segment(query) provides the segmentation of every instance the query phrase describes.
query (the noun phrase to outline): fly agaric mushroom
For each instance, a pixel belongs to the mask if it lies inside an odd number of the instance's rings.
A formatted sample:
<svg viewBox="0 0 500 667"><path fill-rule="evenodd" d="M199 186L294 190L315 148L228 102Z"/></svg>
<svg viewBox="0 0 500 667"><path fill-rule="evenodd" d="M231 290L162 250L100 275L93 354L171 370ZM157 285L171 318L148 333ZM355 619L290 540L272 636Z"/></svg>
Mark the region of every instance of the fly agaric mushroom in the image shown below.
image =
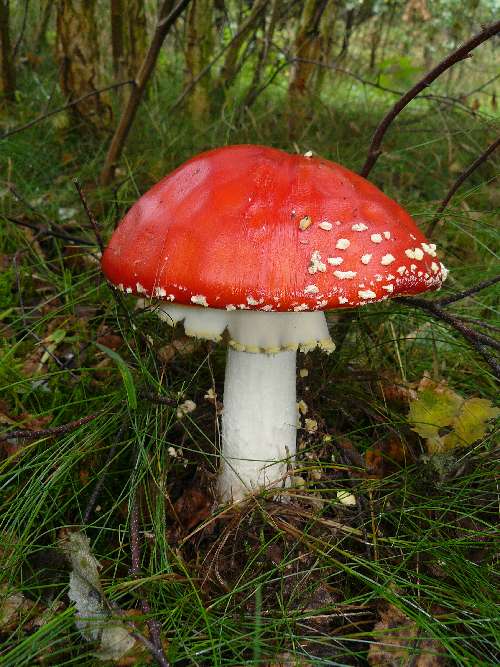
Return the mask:
<svg viewBox="0 0 500 667"><path fill-rule="evenodd" d="M219 494L222 500L239 499L254 489L284 485L296 448L296 352L318 347L330 353L334 348L323 311L345 307L356 307L398 296L439 289L447 273L436 257L435 245L428 242L408 213L369 182L341 166L325 159L296 155L263 146L241 145L215 149L194 157L150 189L131 208L114 233L102 259L102 268L109 281L122 291L157 300L161 316L171 323L183 321L186 335L218 341L226 329L230 337L225 378Z"/></svg>

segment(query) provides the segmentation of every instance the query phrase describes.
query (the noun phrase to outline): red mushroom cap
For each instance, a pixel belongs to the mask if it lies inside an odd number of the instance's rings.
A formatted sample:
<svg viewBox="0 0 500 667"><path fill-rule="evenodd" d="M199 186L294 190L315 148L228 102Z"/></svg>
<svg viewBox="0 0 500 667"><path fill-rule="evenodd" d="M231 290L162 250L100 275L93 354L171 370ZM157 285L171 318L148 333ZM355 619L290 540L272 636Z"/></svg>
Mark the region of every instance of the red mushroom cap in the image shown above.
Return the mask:
<svg viewBox="0 0 500 667"><path fill-rule="evenodd" d="M439 288L445 277L445 269L436 258L435 245L428 242L408 213L368 181L336 163L324 159L290 154L263 146L239 145L215 149L192 158L156 184L135 203L118 226L102 258L102 268L108 279L124 291L177 302L229 309L240 308L273 311L323 310L360 305L404 294L413 294Z"/></svg>

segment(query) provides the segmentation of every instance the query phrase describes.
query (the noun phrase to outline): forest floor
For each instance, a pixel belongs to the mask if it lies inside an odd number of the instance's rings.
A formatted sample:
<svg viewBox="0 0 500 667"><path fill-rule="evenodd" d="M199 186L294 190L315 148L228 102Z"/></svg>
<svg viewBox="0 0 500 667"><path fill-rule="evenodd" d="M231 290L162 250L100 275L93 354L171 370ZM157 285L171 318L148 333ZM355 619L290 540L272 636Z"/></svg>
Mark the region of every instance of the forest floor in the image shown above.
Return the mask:
<svg viewBox="0 0 500 667"><path fill-rule="evenodd" d="M235 507L217 507L212 492L217 459L214 441L224 373L225 350L206 342L194 342L126 299L122 310L100 272L96 241L72 181L79 178L107 241L117 220L152 183L193 154L215 145L257 142L302 152L309 150L357 170L363 165L372 132L393 98L355 86L339 90L313 112L294 143L288 137L284 101L278 95L245 114L223 115L208 126L196 127L181 113L165 119L163 95L153 86L140 112L114 187L99 189L96 182L109 139L67 125L64 113L1 141L9 163L0 185L0 426L2 431L51 429L92 414L92 420L51 437L10 438L0 443L0 595L0 665L96 665L96 653L119 664L150 664L151 618L159 623L165 653L171 665L498 665L499 618L494 570L498 549L498 446L489 418L494 415L495 380L487 365L457 332L420 311L393 300L356 311L348 322L332 315L329 322L334 340L344 340L337 353L299 355L298 399L304 401L294 486L286 504L261 495ZM453 180L498 135L498 119L421 101L406 112L391 129L371 178L414 215L424 230ZM492 158L455 196L433 238L450 274L440 296L453 294L496 275L495 225L500 209L497 156ZM451 311L495 327L499 293L492 287L454 304ZM93 631L83 621L78 630L67 590L71 569L73 594L92 599L103 626ZM26 80L12 127L38 116L43 96ZM424 401L439 427L429 435L415 425ZM140 565L129 535L138 517ZM197 406L191 413L181 408L187 399ZM115 656L130 642L128 658Z"/></svg>

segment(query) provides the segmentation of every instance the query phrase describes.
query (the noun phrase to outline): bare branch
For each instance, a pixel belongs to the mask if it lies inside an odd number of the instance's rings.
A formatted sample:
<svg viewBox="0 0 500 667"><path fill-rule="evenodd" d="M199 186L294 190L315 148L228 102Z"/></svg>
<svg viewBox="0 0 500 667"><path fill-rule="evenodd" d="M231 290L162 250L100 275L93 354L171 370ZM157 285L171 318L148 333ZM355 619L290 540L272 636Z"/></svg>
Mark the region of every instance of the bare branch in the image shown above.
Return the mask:
<svg viewBox="0 0 500 667"><path fill-rule="evenodd" d="M25 0L23 11L22 23L19 35L14 47L12 57L12 61L15 62L21 44L23 40L27 21L28 7L30 0Z"/></svg>
<svg viewBox="0 0 500 667"><path fill-rule="evenodd" d="M49 118L78 104L88 98L100 94L109 90L115 89L127 85L135 86L135 82L131 80L127 80L104 87L98 90L92 91L66 104L40 116L29 122L5 133L0 138L1 140L25 130Z"/></svg>
<svg viewBox="0 0 500 667"><path fill-rule="evenodd" d="M132 564L131 573L135 578L141 576L141 560L139 534L139 520L138 497L137 489L135 488L132 494L130 512L130 533L131 555ZM147 618L146 623L149 630L152 643L156 650L155 654L159 663L161 665L168 667L168 663L163 651L160 632L160 627L157 621L151 617L151 608L148 600L144 595L140 601L141 609ZM136 462L138 462L139 454L137 449ZM162 659L158 660L158 655Z"/></svg>
<svg viewBox="0 0 500 667"><path fill-rule="evenodd" d="M89 208L84 193L78 180L76 177L73 181L76 189L78 193L86 214L92 226L101 254L104 250L104 246L99 227L97 221L95 217Z"/></svg>
<svg viewBox="0 0 500 667"><path fill-rule="evenodd" d="M490 337L478 332L467 326L456 316L446 311L443 307L432 301L420 298L412 297L399 297L398 301L411 307L416 307L426 311L436 318L445 322L451 326L463 336L476 350L483 358L490 367L496 378L500 380L500 364L496 358L486 349L490 347L500 351L500 343L494 339Z"/></svg>
<svg viewBox="0 0 500 667"><path fill-rule="evenodd" d="M9 439L16 438L28 440L34 440L47 437L53 437L65 434L75 430L81 426L94 420L101 416L105 412L104 408L96 413L92 414L56 427L34 431L29 429L9 431L0 435L0 441L4 441Z"/></svg>
<svg viewBox="0 0 500 667"><path fill-rule="evenodd" d="M33 230L39 235L57 238L79 245L89 246L93 245L89 239L85 239L81 237L76 237L56 230L49 227L43 227L35 223L11 217L12 216L2 216L7 220L13 224Z"/></svg>
<svg viewBox="0 0 500 667"><path fill-rule="evenodd" d="M162 45L170 29L188 5L191 0L180 0L171 12L165 16L166 8L169 4L169 0L165 0L160 11L160 18L158 22L148 51L137 75L136 84L132 90L111 142L100 177L101 185L108 185L113 178L115 165L120 156L146 88L155 66Z"/></svg>
<svg viewBox="0 0 500 667"><path fill-rule="evenodd" d="M362 84L400 97L404 94L399 90L387 87L375 82L365 79L359 75L351 71L333 64L325 63L320 61L301 58L293 58L287 64L292 65L296 62L303 62L315 65L324 68L335 71L355 79ZM419 95L419 99L424 99L449 105L458 106L464 111L472 115L477 116L478 112L471 109L460 99L456 97L433 94Z"/></svg>
<svg viewBox="0 0 500 667"><path fill-rule="evenodd" d="M108 468L115 454L118 445L128 425L125 420L121 425L114 442L109 451L106 460L100 470L100 475L97 483L91 495L84 513L83 519L83 523L87 524L92 513L107 476Z"/></svg>
<svg viewBox="0 0 500 667"><path fill-rule="evenodd" d="M500 32L500 20L487 27L453 52L443 60L429 72L397 101L378 126L373 136L366 161L360 173L363 177L367 177L371 171L381 153L381 145L386 132L390 125L403 109L423 90L427 87L444 72L457 63L469 57L470 52L478 46Z"/></svg>
<svg viewBox="0 0 500 667"><path fill-rule="evenodd" d="M497 283L500 282L500 275L493 278L483 281L456 294L436 300L437 305L441 307L448 305L457 301L461 300Z"/></svg>
<svg viewBox="0 0 500 667"><path fill-rule="evenodd" d="M434 232L441 218L443 212L453 196L467 178L480 166L485 162L488 158L500 145L500 136L468 167L462 171L440 204L432 221L427 231L427 236L430 238Z"/></svg>

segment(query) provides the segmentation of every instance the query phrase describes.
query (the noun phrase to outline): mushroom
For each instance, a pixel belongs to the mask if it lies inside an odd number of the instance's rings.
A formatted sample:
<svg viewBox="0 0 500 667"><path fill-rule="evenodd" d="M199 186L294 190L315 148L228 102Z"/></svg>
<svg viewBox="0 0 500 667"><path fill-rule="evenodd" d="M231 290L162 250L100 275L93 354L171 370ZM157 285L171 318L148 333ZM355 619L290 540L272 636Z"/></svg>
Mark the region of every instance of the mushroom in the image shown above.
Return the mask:
<svg viewBox="0 0 500 667"><path fill-rule="evenodd" d="M239 500L254 489L285 486L296 449L296 350L306 352L318 347L328 353L334 350L323 310L356 307L394 297L440 288L447 272L436 256L436 246L428 242L408 213L365 179L335 163L308 155L301 156L262 146L240 145L215 149L192 158L155 185L134 204L115 231L103 256L102 268L109 281L120 290L157 301L159 314L171 324L183 321L186 334L219 342L227 329L229 337L223 403L221 459L218 487L221 500Z"/></svg>

